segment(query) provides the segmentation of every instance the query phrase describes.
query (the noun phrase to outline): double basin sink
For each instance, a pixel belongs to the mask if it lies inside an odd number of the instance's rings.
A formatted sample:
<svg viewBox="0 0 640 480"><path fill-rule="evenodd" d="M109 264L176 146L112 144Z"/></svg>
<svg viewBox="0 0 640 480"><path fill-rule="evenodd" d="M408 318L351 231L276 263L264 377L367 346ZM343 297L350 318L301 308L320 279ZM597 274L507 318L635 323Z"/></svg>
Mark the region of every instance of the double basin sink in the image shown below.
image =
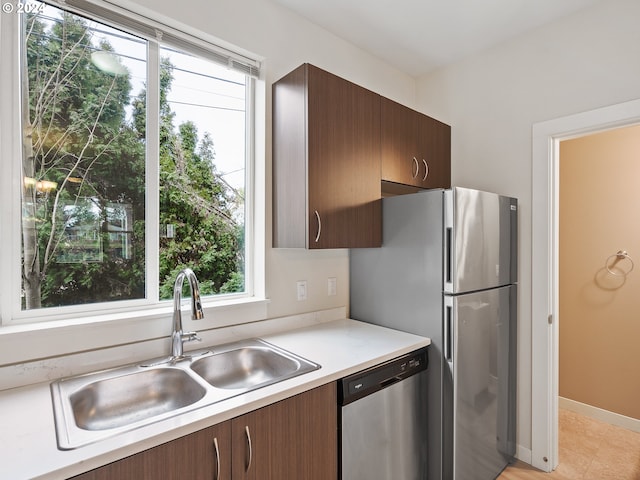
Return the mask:
<svg viewBox="0 0 640 480"><path fill-rule="evenodd" d="M57 438L59 449L72 449L221 401L318 369L319 365L259 339L253 339L224 345L207 350L191 352L187 358L174 362L169 359L127 366L58 380L51 384Z"/></svg>

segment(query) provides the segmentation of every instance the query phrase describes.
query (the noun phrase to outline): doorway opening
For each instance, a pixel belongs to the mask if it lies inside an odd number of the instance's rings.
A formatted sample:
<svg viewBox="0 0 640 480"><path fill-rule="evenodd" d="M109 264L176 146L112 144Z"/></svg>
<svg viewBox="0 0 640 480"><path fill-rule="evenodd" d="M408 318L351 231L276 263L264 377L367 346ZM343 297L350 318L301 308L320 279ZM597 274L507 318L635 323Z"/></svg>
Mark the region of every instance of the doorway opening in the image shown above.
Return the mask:
<svg viewBox="0 0 640 480"><path fill-rule="evenodd" d="M559 309L557 320L559 327L559 399L558 472L570 478L604 478L607 472L614 472L620 478L639 478L640 466L637 461L640 450L640 431L640 379L637 374L640 362L637 352L637 340L640 336L640 323L636 320L640 307L640 279L634 263L640 253L640 224L635 221L640 203L638 180L640 176L640 124L590 134L559 142L559 234L558 255L559 281L558 285Z"/></svg>
<svg viewBox="0 0 640 480"><path fill-rule="evenodd" d="M600 132L640 123L640 100L637 100L536 124L533 129L532 242L532 394L532 429L531 462L534 467L549 472L558 465L558 407L559 383L559 186L560 142Z"/></svg>

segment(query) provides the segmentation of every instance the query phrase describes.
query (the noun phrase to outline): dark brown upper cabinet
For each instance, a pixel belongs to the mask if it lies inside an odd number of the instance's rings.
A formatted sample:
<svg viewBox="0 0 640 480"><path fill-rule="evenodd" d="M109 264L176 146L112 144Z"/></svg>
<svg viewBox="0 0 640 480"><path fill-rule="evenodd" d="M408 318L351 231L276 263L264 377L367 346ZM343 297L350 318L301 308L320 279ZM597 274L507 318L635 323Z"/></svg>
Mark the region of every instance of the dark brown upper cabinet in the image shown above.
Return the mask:
<svg viewBox="0 0 640 480"><path fill-rule="evenodd" d="M381 96L381 153L382 171L381 176L383 181L401 185L406 185L425 189L436 188L449 188L451 183L450 155L451 145L451 130L450 126Z"/></svg>
<svg viewBox="0 0 640 480"><path fill-rule="evenodd" d="M309 64L304 64L273 84L273 246L284 248L333 248L376 247L381 245L380 96L366 89Z"/></svg>

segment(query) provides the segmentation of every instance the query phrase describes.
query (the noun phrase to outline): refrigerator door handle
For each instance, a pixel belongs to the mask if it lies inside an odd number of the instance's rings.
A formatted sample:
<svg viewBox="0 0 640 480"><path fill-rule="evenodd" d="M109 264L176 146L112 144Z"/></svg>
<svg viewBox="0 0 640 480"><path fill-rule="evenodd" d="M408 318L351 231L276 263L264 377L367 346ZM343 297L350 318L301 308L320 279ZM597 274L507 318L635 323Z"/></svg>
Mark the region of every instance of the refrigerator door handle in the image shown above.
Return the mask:
<svg viewBox="0 0 640 480"><path fill-rule="evenodd" d="M455 246L454 231L454 189L450 190L444 190L443 195L443 229L442 233L443 237L443 267L443 289L445 293L454 293L456 287L454 287L454 280L456 277L454 251Z"/></svg>
<svg viewBox="0 0 640 480"><path fill-rule="evenodd" d="M444 281L445 285L451 285L452 281L452 241L453 229L449 227L445 229L444 250Z"/></svg>
<svg viewBox="0 0 640 480"><path fill-rule="evenodd" d="M451 365L453 361L453 301L452 297L445 297L444 302L445 311L443 331L443 347L445 360Z"/></svg>

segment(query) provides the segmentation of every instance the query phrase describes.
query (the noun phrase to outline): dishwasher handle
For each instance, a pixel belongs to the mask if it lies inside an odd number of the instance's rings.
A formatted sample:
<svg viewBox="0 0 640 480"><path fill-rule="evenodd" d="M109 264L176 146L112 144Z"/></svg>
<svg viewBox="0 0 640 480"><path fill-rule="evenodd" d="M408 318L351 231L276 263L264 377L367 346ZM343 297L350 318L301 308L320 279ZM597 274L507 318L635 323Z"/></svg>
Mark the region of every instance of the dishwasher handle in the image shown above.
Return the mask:
<svg viewBox="0 0 640 480"><path fill-rule="evenodd" d="M339 404L343 406L388 387L422 371L427 370L428 364L428 347L424 348L362 371L344 378L338 381L338 396Z"/></svg>
<svg viewBox="0 0 640 480"><path fill-rule="evenodd" d="M381 390L382 389L394 384L404 379L403 378L402 376L396 376L383 381L382 380L379 384Z"/></svg>

